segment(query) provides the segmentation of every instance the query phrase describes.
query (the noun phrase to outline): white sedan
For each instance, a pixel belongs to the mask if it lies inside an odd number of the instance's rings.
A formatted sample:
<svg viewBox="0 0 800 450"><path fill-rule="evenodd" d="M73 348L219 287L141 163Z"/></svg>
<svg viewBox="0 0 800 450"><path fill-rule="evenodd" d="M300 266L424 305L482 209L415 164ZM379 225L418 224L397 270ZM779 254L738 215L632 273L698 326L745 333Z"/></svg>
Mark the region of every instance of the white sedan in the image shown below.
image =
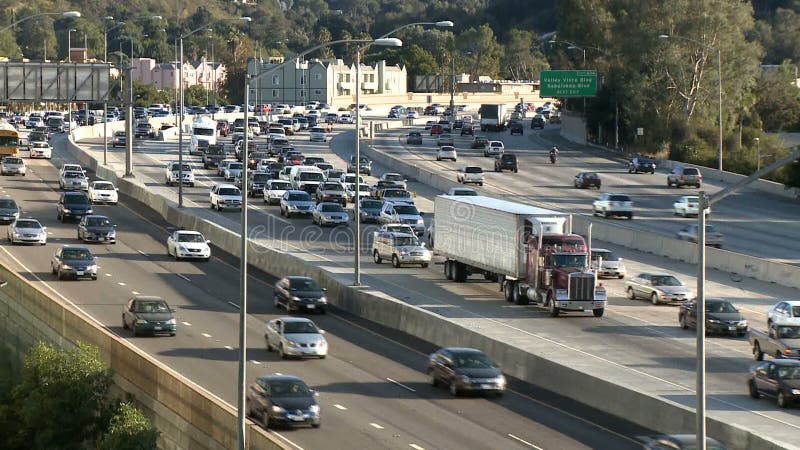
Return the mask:
<svg viewBox="0 0 800 450"><path fill-rule="evenodd" d="M42 226L38 220L32 219L19 219L7 226L7 238L12 245L21 243L45 245L47 241L46 227Z"/></svg>
<svg viewBox="0 0 800 450"><path fill-rule="evenodd" d="M29 157L32 159L37 158L52 159L52 147L46 142L39 141L35 141L30 144L30 152Z"/></svg>
<svg viewBox="0 0 800 450"><path fill-rule="evenodd" d="M767 320L768 324L789 325L789 326L800 325L800 301L792 300L778 302L767 310Z"/></svg>
<svg viewBox="0 0 800 450"><path fill-rule="evenodd" d="M92 203L99 203L118 204L118 190L111 182L103 181L94 181L89 185L88 192L89 198Z"/></svg>
<svg viewBox="0 0 800 450"><path fill-rule="evenodd" d="M414 110L409 110L411 111L407 111L406 116L407 119L415 119L419 118L419 114L418 112Z"/></svg>
<svg viewBox="0 0 800 450"><path fill-rule="evenodd" d="M699 201L699 197L695 196L682 196L673 204L674 214L686 217L691 215L696 216L698 215ZM705 215L710 214L711 210L710 206L705 209Z"/></svg>
<svg viewBox="0 0 800 450"><path fill-rule="evenodd" d="M271 205L274 204L279 204L281 199L287 190L291 190L291 183L285 180L269 180L263 189L263 194L264 202Z"/></svg>
<svg viewBox="0 0 800 450"><path fill-rule="evenodd" d="M209 244L212 242L206 239L200 232L185 230L178 230L169 235L166 242L168 256L173 256L177 260L182 258L191 259L201 259L205 261L209 261L211 254L211 250Z"/></svg>
<svg viewBox="0 0 800 450"><path fill-rule="evenodd" d="M266 346L268 351L276 350L281 358L294 357L311 357L326 358L328 351L328 344L323 335L324 331L319 329L311 319L296 317L282 317L268 322L265 329Z"/></svg>

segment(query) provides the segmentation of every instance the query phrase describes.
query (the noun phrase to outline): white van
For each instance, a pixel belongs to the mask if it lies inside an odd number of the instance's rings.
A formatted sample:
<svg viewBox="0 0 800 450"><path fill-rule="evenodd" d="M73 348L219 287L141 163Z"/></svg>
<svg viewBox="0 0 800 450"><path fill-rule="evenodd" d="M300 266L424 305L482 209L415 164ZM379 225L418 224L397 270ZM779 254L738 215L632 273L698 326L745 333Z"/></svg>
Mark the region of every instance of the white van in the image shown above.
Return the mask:
<svg viewBox="0 0 800 450"><path fill-rule="evenodd" d="M293 189L306 191L307 192L312 193L316 192L318 185L325 181L324 172L320 169L313 166L293 166L289 174L289 180L292 184Z"/></svg>
<svg viewBox="0 0 800 450"><path fill-rule="evenodd" d="M206 117L199 117L192 123L192 136L190 146L190 154L201 154L204 148L208 148L209 145L217 145L216 132L216 121Z"/></svg>

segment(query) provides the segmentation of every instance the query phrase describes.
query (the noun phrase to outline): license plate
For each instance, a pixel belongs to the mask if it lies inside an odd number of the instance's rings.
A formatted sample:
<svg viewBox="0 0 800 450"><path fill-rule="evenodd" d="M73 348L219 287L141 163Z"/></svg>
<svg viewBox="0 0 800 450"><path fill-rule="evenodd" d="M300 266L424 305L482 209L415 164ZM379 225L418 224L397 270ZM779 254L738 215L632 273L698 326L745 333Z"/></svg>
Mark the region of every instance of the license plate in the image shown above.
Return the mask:
<svg viewBox="0 0 800 450"><path fill-rule="evenodd" d="M76 271L76 275L80 276L83 275L84 275L84 271Z"/></svg>
<svg viewBox="0 0 800 450"><path fill-rule="evenodd" d="M99 239L100 241L104 241L107 239L104 237L100 237Z"/></svg>
<svg viewBox="0 0 800 450"><path fill-rule="evenodd" d="M288 417L293 421L297 422L301 422L305 420L302 416L298 416L292 415Z"/></svg>
<svg viewBox="0 0 800 450"><path fill-rule="evenodd" d="M482 384L481 387L483 389L491 389L493 386L489 384Z"/></svg>
<svg viewBox="0 0 800 450"><path fill-rule="evenodd" d="M162 328L161 326L160 326L154 326L154 330L158 331L163 329Z"/></svg>
<svg viewBox="0 0 800 450"><path fill-rule="evenodd" d="M309 305L307 306L308 308L309 309L315 309L315 305L311 304L313 305Z"/></svg>
<svg viewBox="0 0 800 450"><path fill-rule="evenodd" d="M737 327L735 326L729 326L728 329L730 331L736 331Z"/></svg>

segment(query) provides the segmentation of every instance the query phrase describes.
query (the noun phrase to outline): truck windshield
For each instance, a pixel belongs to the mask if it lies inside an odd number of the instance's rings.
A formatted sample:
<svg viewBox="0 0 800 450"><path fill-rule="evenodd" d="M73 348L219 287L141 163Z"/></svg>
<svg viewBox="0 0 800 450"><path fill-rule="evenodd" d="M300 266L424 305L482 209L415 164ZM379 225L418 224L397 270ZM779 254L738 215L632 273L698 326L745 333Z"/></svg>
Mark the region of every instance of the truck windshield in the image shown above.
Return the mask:
<svg viewBox="0 0 800 450"><path fill-rule="evenodd" d="M299 176L299 180L302 181L323 181L323 176L321 173L313 172L302 172Z"/></svg>
<svg viewBox="0 0 800 450"><path fill-rule="evenodd" d="M777 334L778 338L787 339L795 339L800 338L800 327L796 326L782 326L777 328Z"/></svg>
<svg viewBox="0 0 800 450"><path fill-rule="evenodd" d="M554 265L557 267L583 267L587 266L585 254L554 254L553 259Z"/></svg>
<svg viewBox="0 0 800 450"><path fill-rule="evenodd" d="M194 135L209 136L214 136L215 132L215 128L194 128L193 131Z"/></svg>

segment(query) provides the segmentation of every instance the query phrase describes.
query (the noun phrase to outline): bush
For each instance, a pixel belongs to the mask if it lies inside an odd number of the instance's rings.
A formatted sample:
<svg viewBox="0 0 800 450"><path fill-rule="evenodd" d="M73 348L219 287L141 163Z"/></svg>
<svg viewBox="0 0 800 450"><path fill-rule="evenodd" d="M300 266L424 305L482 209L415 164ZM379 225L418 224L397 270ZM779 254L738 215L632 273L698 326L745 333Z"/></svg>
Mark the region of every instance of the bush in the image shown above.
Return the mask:
<svg viewBox="0 0 800 450"><path fill-rule="evenodd" d="M159 433L151 424L147 418L134 406L127 402L120 402L117 407L101 440L98 449L103 450L153 450L157 448L156 443Z"/></svg>

